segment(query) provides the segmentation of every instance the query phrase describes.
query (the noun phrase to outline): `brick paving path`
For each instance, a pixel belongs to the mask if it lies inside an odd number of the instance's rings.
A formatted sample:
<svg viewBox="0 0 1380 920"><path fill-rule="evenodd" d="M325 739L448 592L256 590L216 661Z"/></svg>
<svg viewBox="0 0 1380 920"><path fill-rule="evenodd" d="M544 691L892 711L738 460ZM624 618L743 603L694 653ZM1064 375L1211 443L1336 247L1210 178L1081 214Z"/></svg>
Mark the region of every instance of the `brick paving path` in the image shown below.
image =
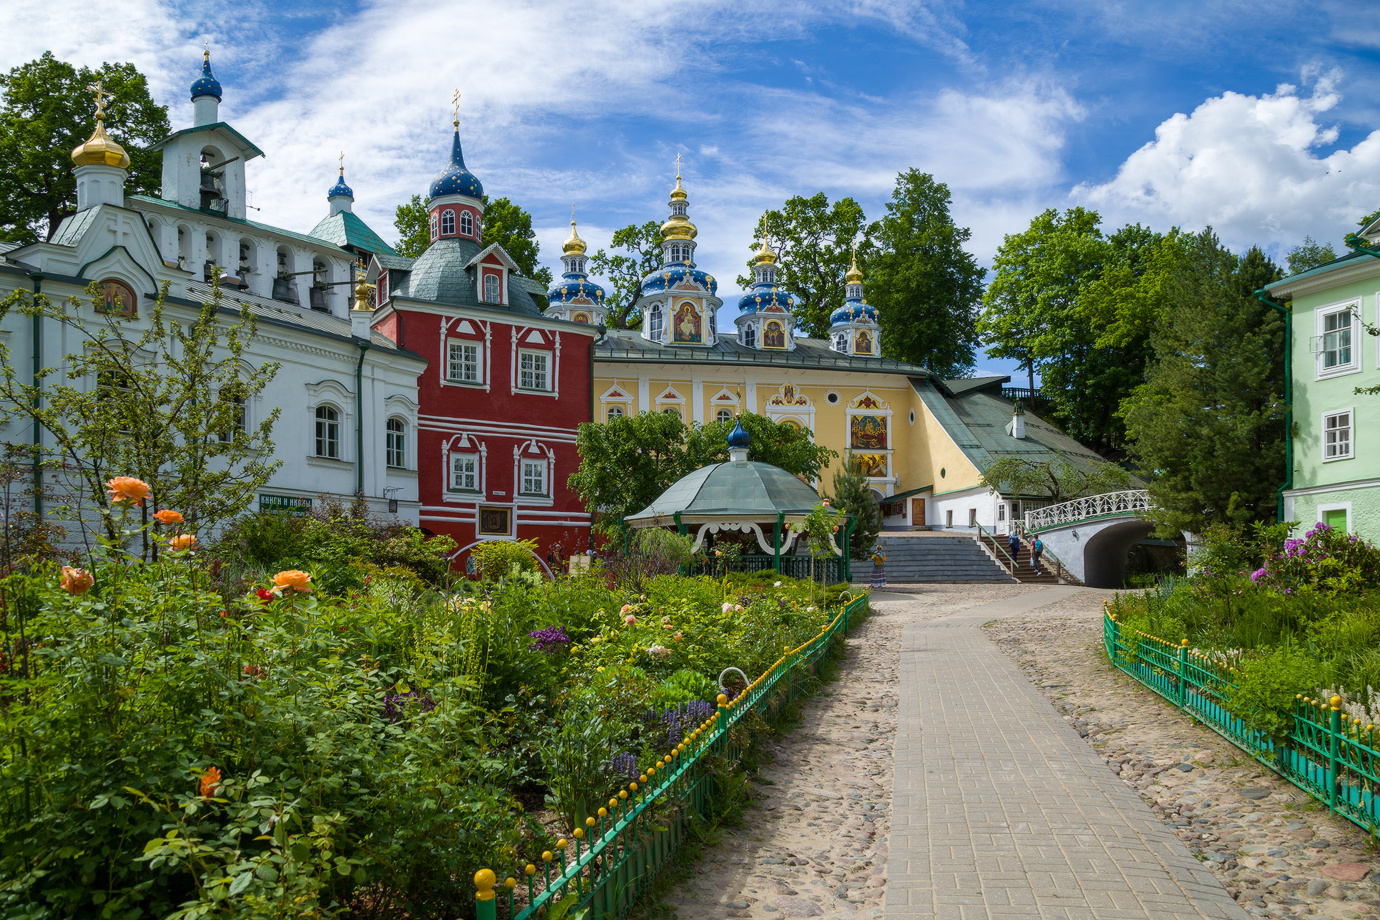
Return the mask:
<svg viewBox="0 0 1380 920"><path fill-rule="evenodd" d="M1113 920L1248 917L1219 882L1115 775L979 628L990 620L1029 613L1082 589L1053 587L928 620L921 614L904 628L901 653L899 722L895 748L894 796L885 908L887 920L1006 920L1019 917L1046 920ZM924 605L924 599L892 595L881 603Z"/></svg>

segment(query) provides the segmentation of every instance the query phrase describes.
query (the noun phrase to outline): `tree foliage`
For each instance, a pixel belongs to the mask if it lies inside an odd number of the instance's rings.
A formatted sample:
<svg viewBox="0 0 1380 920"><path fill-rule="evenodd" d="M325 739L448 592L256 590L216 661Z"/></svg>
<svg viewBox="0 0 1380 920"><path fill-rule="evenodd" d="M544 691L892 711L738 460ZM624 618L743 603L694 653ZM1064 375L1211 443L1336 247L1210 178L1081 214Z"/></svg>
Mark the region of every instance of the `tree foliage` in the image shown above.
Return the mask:
<svg viewBox="0 0 1380 920"><path fill-rule="evenodd" d="M582 462L568 482L594 515L596 527L608 533L622 519L643 509L678 479L703 466L728 460L727 438L734 422L686 423L677 415L645 412L630 416L617 416L604 423L583 423L579 428L577 445ZM809 431L747 412L740 420L752 439L750 459L780 467L807 480L813 480L837 453L814 442Z"/></svg>
<svg viewBox="0 0 1380 920"><path fill-rule="evenodd" d="M1306 235L1302 243L1290 250L1286 256L1286 262L1290 274L1297 274L1322 265L1337 258L1337 254L1331 245L1314 240L1310 235ZM1362 226L1370 221L1363 221Z"/></svg>
<svg viewBox="0 0 1380 920"><path fill-rule="evenodd" d="M497 242L517 264L520 275L540 282L549 287L552 281L551 269L540 265L538 244L529 213L506 197L490 200L486 195L483 199L485 212L481 241L485 247ZM430 244L430 215L423 198L419 193L396 208L394 226L400 237L394 248L400 255L410 258L419 257Z"/></svg>
<svg viewBox="0 0 1380 920"><path fill-rule="evenodd" d="M640 327L642 318L636 303L640 297L642 279L662 265L662 240L659 221L651 220L639 225L631 224L615 231L612 236L611 248L624 250L627 254L606 252L602 247L591 256L590 263L591 272L606 279L610 287L606 301L608 312L606 324L610 329L632 329Z"/></svg>
<svg viewBox="0 0 1380 920"><path fill-rule="evenodd" d="M1122 404L1132 458L1153 475L1149 487L1165 530L1201 532L1209 524L1242 525L1274 518L1276 487L1284 478L1284 323L1279 313L1254 299L1253 292L1280 277L1280 269L1256 247L1240 258L1224 248L1210 229L1187 239L1186 256L1165 285L1165 310L1150 339L1154 355L1144 383Z"/></svg>
<svg viewBox="0 0 1380 920"><path fill-rule="evenodd" d="M982 485L990 491L1009 497L1048 497L1052 503L1133 488L1136 482L1125 469L1113 463L1082 458L1060 457L1038 460L1009 456L998 459L982 470Z"/></svg>
<svg viewBox="0 0 1380 920"><path fill-rule="evenodd" d="M76 212L76 186L70 152L89 137L94 127L93 94L86 88L98 80L112 95L107 105L105 122L107 133L125 148L131 160L125 192L157 194L161 184L161 154L146 149L170 133L166 107L154 102L144 76L130 63L103 63L99 69L77 68L47 53L0 75L0 164L0 239L27 243L50 239L64 219Z"/></svg>
<svg viewBox="0 0 1380 920"><path fill-rule="evenodd" d="M218 288L200 310L172 316L165 305L166 287L135 321L95 310L104 303L93 285L89 304L75 299L55 303L43 295L19 290L0 303L0 319L12 312L60 324L72 349L61 367L40 369L38 386L18 370L6 348L0 343L0 398L12 416L26 417L43 429L45 450L65 469L84 506L99 510L109 538L118 536L105 483L115 476L135 476L152 486L152 500L143 507L145 516L161 508L175 509L204 530L243 511L281 463L272 459L271 432L280 410L275 408L253 428L244 426L243 406L264 390L279 368L271 361L251 369L245 358L256 329L255 318L243 305L237 313L222 307Z"/></svg>
<svg viewBox="0 0 1380 920"><path fill-rule="evenodd" d="M832 495L834 507L840 511L854 516L855 524L850 539L850 557L861 561L870 557L882 527L882 515L880 507L858 463L854 461L839 467L833 472Z"/></svg>
<svg viewBox="0 0 1380 920"><path fill-rule="evenodd" d="M862 265L866 278L868 299L878 307L882 329L882 348L887 356L922 365L941 376L958 376L972 369L978 340L975 322L985 271L964 248L972 233L955 225L950 213L950 190L930 175L910 168L899 175L885 216L868 229L871 240Z"/></svg>
<svg viewBox="0 0 1380 920"><path fill-rule="evenodd" d="M865 244L866 222L862 208L852 198L846 197L830 205L825 194L820 192L810 197L795 196L787 200L780 210L767 210L758 221L753 248L755 253L763 239L768 240L779 256L777 283L795 295L794 317L798 325L809 337L824 338L828 336L830 314L843 305L845 298L845 275L850 263L853 243ZM738 276L737 283L745 289L753 283L750 273ZM747 263L750 270L753 263L751 256Z"/></svg>

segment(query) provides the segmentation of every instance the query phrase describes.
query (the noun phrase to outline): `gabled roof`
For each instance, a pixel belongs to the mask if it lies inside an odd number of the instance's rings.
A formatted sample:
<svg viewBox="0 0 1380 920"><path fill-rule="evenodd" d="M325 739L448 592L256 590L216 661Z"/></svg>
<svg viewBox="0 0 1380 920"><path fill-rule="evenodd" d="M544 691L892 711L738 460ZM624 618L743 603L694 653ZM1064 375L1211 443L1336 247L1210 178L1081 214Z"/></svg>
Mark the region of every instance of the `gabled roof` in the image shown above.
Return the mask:
<svg viewBox="0 0 1380 920"><path fill-rule="evenodd" d="M500 244L496 242L484 248L475 255L465 267L473 267L483 261L485 257L491 254L497 255L501 263L511 272L517 273L519 269L517 264Z"/></svg>
<svg viewBox="0 0 1380 920"><path fill-rule="evenodd" d="M174 140L183 136L220 129L234 138L247 152L246 160L265 155L261 150L231 126L223 122L219 122L210 124L179 130L148 148L150 150L160 150Z"/></svg>
<svg viewBox="0 0 1380 920"><path fill-rule="evenodd" d="M410 271L416 259L398 255L390 249L389 253L374 252L374 257L381 268L388 270Z"/></svg>
<svg viewBox="0 0 1380 920"><path fill-rule="evenodd" d="M396 252L356 215L349 211L342 211L321 220L308 235L328 241L342 247L351 246L370 253L397 256Z"/></svg>

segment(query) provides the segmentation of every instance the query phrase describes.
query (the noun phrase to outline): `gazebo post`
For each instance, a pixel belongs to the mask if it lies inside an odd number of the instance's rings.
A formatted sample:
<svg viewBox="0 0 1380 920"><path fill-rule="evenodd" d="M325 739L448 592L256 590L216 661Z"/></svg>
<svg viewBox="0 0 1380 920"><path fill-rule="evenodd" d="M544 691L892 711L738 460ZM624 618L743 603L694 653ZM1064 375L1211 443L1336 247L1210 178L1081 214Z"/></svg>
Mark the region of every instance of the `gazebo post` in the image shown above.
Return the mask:
<svg viewBox="0 0 1380 920"><path fill-rule="evenodd" d="M673 515L673 519L676 525L678 535L688 535L688 527L681 521L681 512L675 512Z"/></svg>
<svg viewBox="0 0 1380 920"><path fill-rule="evenodd" d="M778 575L781 571L781 553L782 533L784 518L784 512L778 512L774 530L774 570Z"/></svg>

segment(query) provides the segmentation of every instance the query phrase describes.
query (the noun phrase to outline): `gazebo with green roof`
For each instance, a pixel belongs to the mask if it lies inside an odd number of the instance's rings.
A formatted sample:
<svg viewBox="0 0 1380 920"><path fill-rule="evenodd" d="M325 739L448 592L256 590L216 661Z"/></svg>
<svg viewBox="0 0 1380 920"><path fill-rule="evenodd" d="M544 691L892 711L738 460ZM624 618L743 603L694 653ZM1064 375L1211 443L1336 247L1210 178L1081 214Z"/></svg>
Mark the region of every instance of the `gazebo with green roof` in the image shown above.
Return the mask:
<svg viewBox="0 0 1380 920"><path fill-rule="evenodd" d="M789 555L801 532L797 527L821 500L815 489L779 466L747 460L751 437L739 422L728 437L730 460L702 467L679 479L644 509L623 519L633 529L672 527L682 535L694 535L696 549L702 547L707 536L723 532L753 533L763 554L743 554L744 569L753 570L771 569L796 577L810 577L810 557ZM849 514L841 526L841 545L830 538L837 565L828 567L839 581L851 579L848 557L849 537L856 521Z"/></svg>

